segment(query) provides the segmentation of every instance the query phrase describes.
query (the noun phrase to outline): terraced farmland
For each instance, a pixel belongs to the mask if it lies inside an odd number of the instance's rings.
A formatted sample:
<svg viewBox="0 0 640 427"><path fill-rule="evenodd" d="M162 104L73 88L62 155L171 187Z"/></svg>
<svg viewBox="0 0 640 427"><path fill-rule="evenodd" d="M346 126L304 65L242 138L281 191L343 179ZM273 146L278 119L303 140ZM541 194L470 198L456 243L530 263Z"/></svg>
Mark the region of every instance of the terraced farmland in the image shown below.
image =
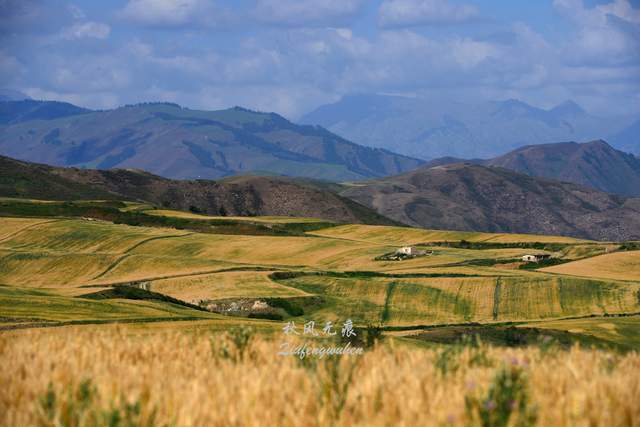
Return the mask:
<svg viewBox="0 0 640 427"><path fill-rule="evenodd" d="M520 242L561 243L562 253L583 254L600 253L593 243L567 238L421 230L408 228L355 225L336 226L300 235L281 236L201 233L175 229L132 226L94 220L1 218L0 224L0 266L0 284L7 285L0 297L4 317L19 317L38 312L44 306L35 304L50 298L51 307L80 306L67 312L83 320L91 318L91 310L95 310L94 321L110 317L104 313L113 313L114 318L162 318L164 310L172 315L190 313L199 319L203 314L185 306L177 308L164 301L136 301L117 299L90 301L78 298L111 286L143 284L145 289L189 303L221 300L275 298L311 298L300 319L331 320L351 318L359 325L374 324L406 328L430 325L477 322L488 323L537 321L596 315L640 312L639 284L634 282L633 269L607 277L607 262L599 262L604 257L595 257L546 269L553 273L519 270L509 263L532 250L506 245ZM504 244L500 246L485 244L473 249L437 245L423 248L433 251L431 255L402 261L375 261L376 257L393 251L402 244L461 241ZM556 271L584 262L594 263L594 279L573 277ZM11 290L27 295L33 307L21 311ZM635 253L621 252L608 256L633 266ZM298 221L290 218L250 218L253 222ZM198 215L155 210L154 215ZM51 319L59 319L65 309L52 311ZM292 272L291 277L271 275L277 271Z"/></svg>

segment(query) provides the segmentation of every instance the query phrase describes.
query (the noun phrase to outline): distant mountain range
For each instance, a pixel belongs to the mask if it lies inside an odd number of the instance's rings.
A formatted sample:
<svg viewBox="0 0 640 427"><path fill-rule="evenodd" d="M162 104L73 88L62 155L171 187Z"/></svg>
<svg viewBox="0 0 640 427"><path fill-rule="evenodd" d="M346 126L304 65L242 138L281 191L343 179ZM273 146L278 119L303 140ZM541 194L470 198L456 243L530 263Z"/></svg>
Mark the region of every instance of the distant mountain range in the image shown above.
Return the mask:
<svg viewBox="0 0 640 427"><path fill-rule="evenodd" d="M511 232L569 236L601 240L617 240L640 239L640 198L624 198L573 184L529 176L502 168L458 163L449 165L430 167L426 166L402 175L354 184L342 190L340 194L372 208L384 216L409 225L433 229L444 229L495 232Z"/></svg>
<svg viewBox="0 0 640 427"><path fill-rule="evenodd" d="M640 159L632 155L615 149L604 141L598 140L586 143L570 142L527 146L520 148L501 156L486 160L474 159L468 160L450 157L435 159L427 163L427 166L438 166L457 163L469 163L502 167L532 176L555 179L561 181L570 182L607 192L631 196L640 196Z"/></svg>
<svg viewBox="0 0 640 427"><path fill-rule="evenodd" d="M600 118L592 116L573 101L568 101L548 110L537 108L517 100L468 104L439 100L435 101L419 98L365 94L346 96L336 103L322 106L302 117L299 122L318 124L357 143L373 147L385 148L407 155L425 159L432 159L445 156L468 158L484 158L493 157L523 146L561 141L585 141L599 139L610 139L615 146L625 151L640 154L640 121L637 116Z"/></svg>
<svg viewBox="0 0 640 427"><path fill-rule="evenodd" d="M0 154L19 159L59 166L71 166L104 169L116 168L139 168L164 177L182 179L212 179L241 174L252 174L298 176L338 181L386 176L410 170L421 165L422 161L385 150L365 147L350 142L318 126L305 126L297 125L274 113L260 113L238 107L219 111L197 111L166 103L141 104L103 111L93 111L60 102L24 100L0 102Z"/></svg>
<svg viewBox="0 0 640 427"><path fill-rule="evenodd" d="M63 168L20 161L0 156L0 197L22 198L48 200L124 200L149 202L157 206L171 209L188 210L213 215L245 216L266 215L309 217L321 218L337 222L393 225L398 224L378 214L371 209L337 194L329 183L284 177L263 177L253 176L229 178L220 181L198 180L171 180L138 170L106 170Z"/></svg>

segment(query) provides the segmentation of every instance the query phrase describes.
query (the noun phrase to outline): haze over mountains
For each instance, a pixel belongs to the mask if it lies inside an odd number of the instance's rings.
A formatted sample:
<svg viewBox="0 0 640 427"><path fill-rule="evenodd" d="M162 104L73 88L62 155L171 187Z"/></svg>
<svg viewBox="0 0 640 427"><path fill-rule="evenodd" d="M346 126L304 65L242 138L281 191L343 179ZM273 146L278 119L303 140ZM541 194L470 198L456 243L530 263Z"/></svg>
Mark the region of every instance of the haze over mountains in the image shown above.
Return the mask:
<svg viewBox="0 0 640 427"><path fill-rule="evenodd" d="M165 103L141 104L103 111L91 111L66 103L24 100L0 102L0 154L19 159L61 166L73 166L104 169L117 168L139 168L168 178L189 179L211 179L234 175L252 173L301 176L335 181L352 180L391 175L410 170L420 165L422 161L383 150L356 145L320 127L296 125L274 113L259 113L238 107L219 111L196 111Z"/></svg>
<svg viewBox="0 0 640 427"><path fill-rule="evenodd" d="M395 96L362 94L347 96L335 103L322 106L302 117L300 122L318 124L359 144L389 149L406 155L427 159L449 156L467 158L484 158L493 157L523 146L564 141L585 141L599 139L611 139L615 146L630 152L640 154L640 139L637 130L640 123L637 117L614 117L602 118L592 116L573 101L568 101L548 110L537 108L517 100L468 104L444 100L435 100Z"/></svg>
<svg viewBox="0 0 640 427"><path fill-rule="evenodd" d="M640 239L640 199L623 196L640 196L640 160L631 154L620 152L601 140L581 144L572 142L523 146L503 155L485 160L444 157L427 162L381 149L359 146L318 126L295 124L274 113L261 113L237 107L218 111L196 111L165 103L138 104L105 111L93 111L62 102L25 100L0 102L0 154L23 160L74 168L63 168L32 164L1 157L0 195L12 197L55 198L122 198L148 201L156 205L185 210L190 209L209 214L311 216L342 222L399 223L427 228L564 235L607 240ZM495 122L507 125L544 123L555 126L549 115L586 121L584 111L570 102L543 114L519 103L503 103L495 111ZM366 120L371 110L346 109L346 120ZM381 97L369 106L375 110L376 102L395 103L397 98ZM456 141L455 135L444 132L438 136Z"/></svg>

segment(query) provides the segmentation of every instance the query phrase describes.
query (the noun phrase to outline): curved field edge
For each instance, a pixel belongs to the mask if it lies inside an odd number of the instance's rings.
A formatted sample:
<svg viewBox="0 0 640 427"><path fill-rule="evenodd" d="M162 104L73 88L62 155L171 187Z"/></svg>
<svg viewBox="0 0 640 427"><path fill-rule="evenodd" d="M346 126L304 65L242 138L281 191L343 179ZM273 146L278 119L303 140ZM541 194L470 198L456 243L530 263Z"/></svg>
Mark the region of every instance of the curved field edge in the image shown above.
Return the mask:
<svg viewBox="0 0 640 427"><path fill-rule="evenodd" d="M630 251L626 252L618 252L601 255L572 262L542 269L541 271L560 274L587 277L599 278L615 280L640 281L640 251Z"/></svg>

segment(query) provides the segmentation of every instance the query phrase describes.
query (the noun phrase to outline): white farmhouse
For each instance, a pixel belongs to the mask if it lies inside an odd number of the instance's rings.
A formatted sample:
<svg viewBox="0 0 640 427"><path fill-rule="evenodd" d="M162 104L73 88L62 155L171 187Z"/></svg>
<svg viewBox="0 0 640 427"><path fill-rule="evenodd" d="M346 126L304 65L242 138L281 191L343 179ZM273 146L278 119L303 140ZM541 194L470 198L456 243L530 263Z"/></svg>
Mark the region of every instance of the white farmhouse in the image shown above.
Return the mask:
<svg viewBox="0 0 640 427"><path fill-rule="evenodd" d="M547 259L551 256L547 254L528 254L523 256L522 257L522 261L527 262L539 262L543 260Z"/></svg>
<svg viewBox="0 0 640 427"><path fill-rule="evenodd" d="M419 251L414 247L410 246L406 246L399 248L396 252L397 254L401 254L410 256L414 256L418 254Z"/></svg>

